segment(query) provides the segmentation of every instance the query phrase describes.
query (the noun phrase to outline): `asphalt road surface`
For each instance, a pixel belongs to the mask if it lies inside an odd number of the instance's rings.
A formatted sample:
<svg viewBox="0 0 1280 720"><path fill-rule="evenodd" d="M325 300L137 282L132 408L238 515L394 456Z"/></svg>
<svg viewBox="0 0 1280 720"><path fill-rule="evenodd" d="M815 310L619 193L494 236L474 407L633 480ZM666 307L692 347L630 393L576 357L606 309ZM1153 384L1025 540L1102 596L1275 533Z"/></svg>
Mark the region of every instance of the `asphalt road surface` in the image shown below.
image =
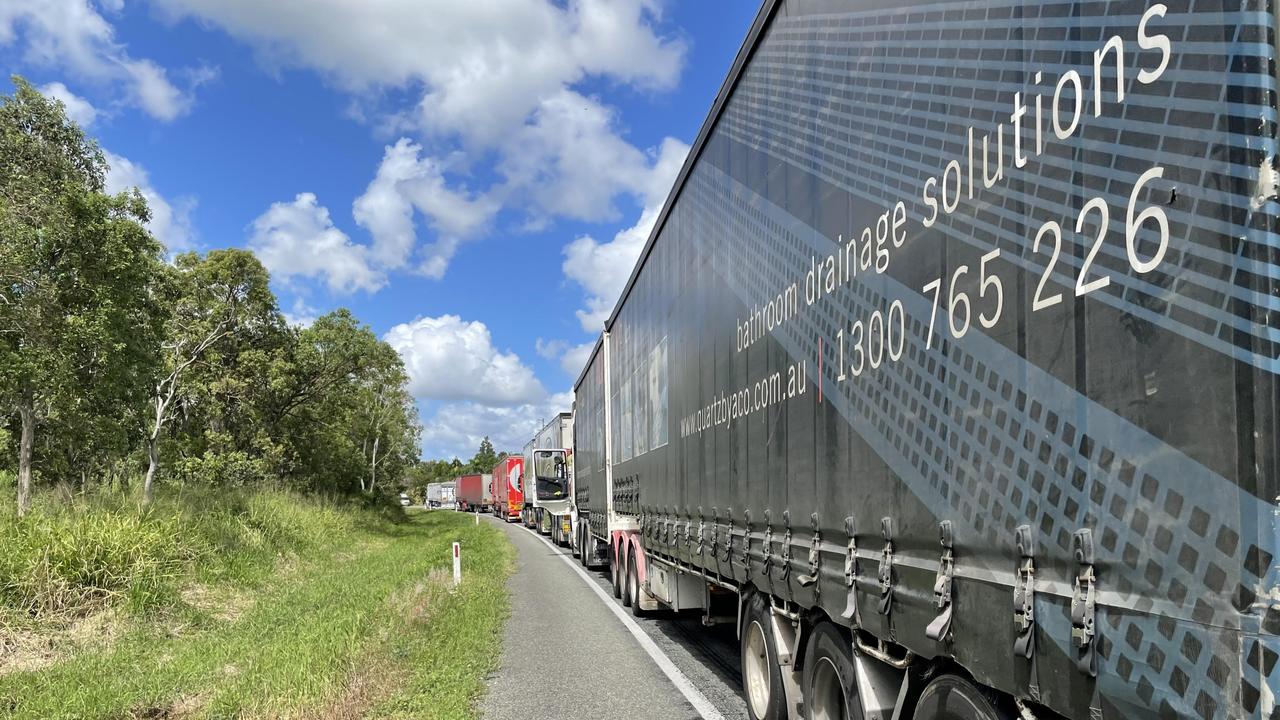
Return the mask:
<svg viewBox="0 0 1280 720"><path fill-rule="evenodd" d="M512 594L512 615L505 629L502 665L488 681L489 690L480 707L486 720L632 720L735 719L748 717L741 693L737 642L731 627L702 628L698 615L662 613L653 618L637 619L613 597L606 573L583 570L567 549L553 547L540 536L516 524L507 524L487 517L482 520L502 524L516 549L518 568L508 583Z"/></svg>

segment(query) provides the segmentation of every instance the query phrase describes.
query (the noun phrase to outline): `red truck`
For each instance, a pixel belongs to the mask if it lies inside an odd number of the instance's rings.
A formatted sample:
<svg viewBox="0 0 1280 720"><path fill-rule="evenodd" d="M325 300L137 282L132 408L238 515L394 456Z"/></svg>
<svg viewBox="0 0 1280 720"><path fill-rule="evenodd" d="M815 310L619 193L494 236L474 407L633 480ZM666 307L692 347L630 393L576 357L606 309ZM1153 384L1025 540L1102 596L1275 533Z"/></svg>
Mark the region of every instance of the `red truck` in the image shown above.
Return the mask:
<svg viewBox="0 0 1280 720"><path fill-rule="evenodd" d="M459 510L476 512L480 511L489 512L493 504L493 481L491 476L487 474L470 474L461 476L456 479L456 496Z"/></svg>
<svg viewBox="0 0 1280 720"><path fill-rule="evenodd" d="M523 476L524 464L523 457L513 456L502 459L493 469L492 474L493 481L492 485L494 498L493 512L497 516L511 522L519 522L524 505L523 486Z"/></svg>

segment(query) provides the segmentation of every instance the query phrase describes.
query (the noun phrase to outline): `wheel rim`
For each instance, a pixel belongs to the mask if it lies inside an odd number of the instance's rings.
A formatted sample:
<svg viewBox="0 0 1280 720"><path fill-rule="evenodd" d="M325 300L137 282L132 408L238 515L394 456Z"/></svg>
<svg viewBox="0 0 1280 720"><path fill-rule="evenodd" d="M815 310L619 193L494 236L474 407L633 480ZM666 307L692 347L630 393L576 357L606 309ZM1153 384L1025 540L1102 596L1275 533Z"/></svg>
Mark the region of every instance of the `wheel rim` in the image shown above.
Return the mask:
<svg viewBox="0 0 1280 720"><path fill-rule="evenodd" d="M806 702L810 704L811 710L810 720L845 720L847 713L844 688L838 670L829 657L820 657L813 671L812 698L806 697Z"/></svg>
<svg viewBox="0 0 1280 720"><path fill-rule="evenodd" d="M744 661L744 680L747 690L748 698L754 717L764 718L770 701L771 685L771 669L769 665L767 645L763 629L759 622L753 620L747 629L746 650Z"/></svg>
<svg viewBox="0 0 1280 720"><path fill-rule="evenodd" d="M634 563L632 563L630 571L628 585L632 603L632 606L638 608L639 601L638 576Z"/></svg>

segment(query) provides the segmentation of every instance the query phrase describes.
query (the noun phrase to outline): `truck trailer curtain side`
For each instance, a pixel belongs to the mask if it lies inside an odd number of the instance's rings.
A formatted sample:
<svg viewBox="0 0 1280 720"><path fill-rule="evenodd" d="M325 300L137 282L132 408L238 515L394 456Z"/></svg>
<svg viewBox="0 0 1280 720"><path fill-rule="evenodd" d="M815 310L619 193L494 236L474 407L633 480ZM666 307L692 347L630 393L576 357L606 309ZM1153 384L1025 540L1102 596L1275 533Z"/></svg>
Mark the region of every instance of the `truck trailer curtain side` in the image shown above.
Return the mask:
<svg viewBox="0 0 1280 720"><path fill-rule="evenodd" d="M644 557L760 597L807 622L825 622L904 668L949 668L1022 704L1071 717L1272 717L1280 684L1280 598L1276 557L1280 386L1280 246L1275 9L1254 0L892 3L770 0L692 152L626 290L575 389L575 499L594 536L609 541L619 518L633 528Z"/></svg>

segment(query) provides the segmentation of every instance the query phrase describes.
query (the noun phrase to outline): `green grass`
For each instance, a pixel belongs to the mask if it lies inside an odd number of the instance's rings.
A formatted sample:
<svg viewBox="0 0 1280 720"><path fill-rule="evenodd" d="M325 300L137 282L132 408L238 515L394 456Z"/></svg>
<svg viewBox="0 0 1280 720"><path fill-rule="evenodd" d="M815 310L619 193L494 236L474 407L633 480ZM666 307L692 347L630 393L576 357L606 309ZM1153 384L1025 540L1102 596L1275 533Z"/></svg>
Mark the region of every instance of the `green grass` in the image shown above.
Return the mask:
<svg viewBox="0 0 1280 720"><path fill-rule="evenodd" d="M233 602L201 608L181 601L162 612L143 613L108 649L83 652L43 669L0 676L0 718L259 717L381 717L470 718L488 672L496 665L508 602L505 585L514 554L499 529L451 512L413 513L404 521L372 520L350 511L301 507L292 524L276 521L257 531L264 548L292 544L298 552L263 575L216 560L208 573L197 573L195 587L232 590ZM455 539L463 542L464 582L458 590L449 591L449 546ZM306 537L319 526L329 527L324 537ZM317 512L334 514L319 523L309 514ZM274 517L289 510L268 507Z"/></svg>

